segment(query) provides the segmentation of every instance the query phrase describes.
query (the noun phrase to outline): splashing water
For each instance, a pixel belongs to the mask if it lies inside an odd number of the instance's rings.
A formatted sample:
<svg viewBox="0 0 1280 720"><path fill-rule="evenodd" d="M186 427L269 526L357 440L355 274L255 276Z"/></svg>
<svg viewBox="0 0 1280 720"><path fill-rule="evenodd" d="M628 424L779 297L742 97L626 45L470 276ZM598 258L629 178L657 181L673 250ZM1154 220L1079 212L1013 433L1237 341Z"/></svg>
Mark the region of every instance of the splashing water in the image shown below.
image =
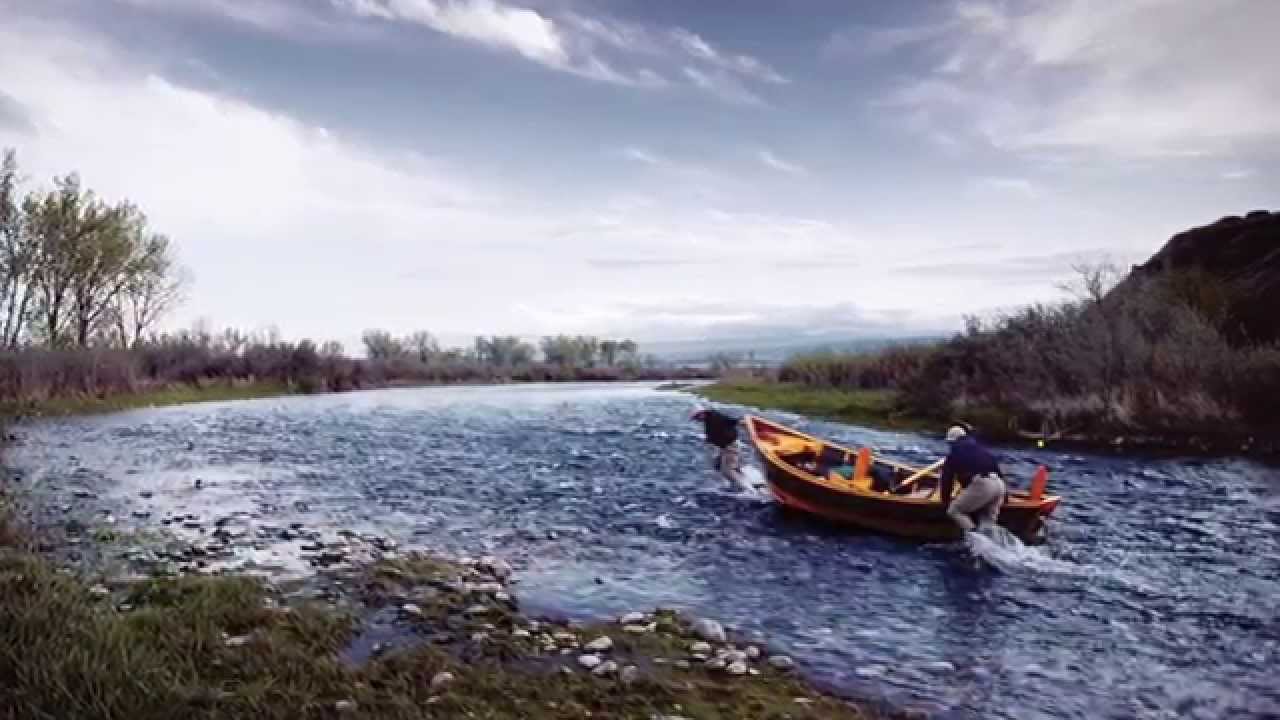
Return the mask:
<svg viewBox="0 0 1280 720"><path fill-rule="evenodd" d="M976 557L1001 572L1010 573L1022 571L1057 572L1067 574L1082 572L1083 567L1052 558L1045 549L1028 547L1019 538L1004 527L996 526L985 526L977 531L965 533L965 543L971 553Z"/></svg>

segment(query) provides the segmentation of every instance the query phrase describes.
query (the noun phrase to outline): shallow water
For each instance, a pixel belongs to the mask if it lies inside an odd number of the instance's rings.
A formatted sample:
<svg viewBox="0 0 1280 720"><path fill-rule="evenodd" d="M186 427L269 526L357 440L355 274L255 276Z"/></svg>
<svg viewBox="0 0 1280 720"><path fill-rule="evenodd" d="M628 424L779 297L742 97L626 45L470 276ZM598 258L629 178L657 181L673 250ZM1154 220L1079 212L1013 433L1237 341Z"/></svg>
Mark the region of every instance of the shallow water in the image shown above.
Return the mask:
<svg viewBox="0 0 1280 720"><path fill-rule="evenodd" d="M1060 718L1267 717L1280 711L1280 474L1251 462L1119 459L1008 451L1004 467L1025 479L1039 461L1051 465L1051 488L1065 496L1048 545L999 570L976 561L962 543L922 545L836 530L782 512L771 503L729 492L712 472L689 414L691 398L638 386L575 385L401 390L191 406L25 425L8 461L47 506L91 504L145 530L166 513L189 512L209 519L240 511L247 520L383 533L411 547L467 554L498 552L516 563L524 605L587 617L666 605L716 617L794 655L817 680L850 693L933 710L939 718ZM931 439L778 416L805 429L921 463L938 458L944 446ZM269 549L283 572L305 571L288 542ZM97 499L74 498L75 490L94 492Z"/></svg>

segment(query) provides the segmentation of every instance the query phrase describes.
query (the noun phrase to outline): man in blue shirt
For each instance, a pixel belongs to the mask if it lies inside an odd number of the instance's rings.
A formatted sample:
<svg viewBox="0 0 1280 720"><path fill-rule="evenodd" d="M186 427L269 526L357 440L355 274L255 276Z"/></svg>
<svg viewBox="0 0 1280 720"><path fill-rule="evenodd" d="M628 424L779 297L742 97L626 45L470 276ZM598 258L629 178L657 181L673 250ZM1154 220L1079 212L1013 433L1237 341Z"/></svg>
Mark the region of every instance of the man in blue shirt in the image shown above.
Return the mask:
<svg viewBox="0 0 1280 720"><path fill-rule="evenodd" d="M972 438L964 427L957 425L947 429L946 440L952 446L941 470L941 499L948 515L966 533L975 529L974 517L977 517L977 527L995 526L1006 492L1003 475L995 458ZM954 487L958 483L962 490L953 500L952 495Z"/></svg>
<svg viewBox="0 0 1280 720"><path fill-rule="evenodd" d="M689 419L703 422L705 441L715 448L713 460L713 465L732 485L742 485L741 462L738 451L738 426L741 420L714 409L699 408Z"/></svg>

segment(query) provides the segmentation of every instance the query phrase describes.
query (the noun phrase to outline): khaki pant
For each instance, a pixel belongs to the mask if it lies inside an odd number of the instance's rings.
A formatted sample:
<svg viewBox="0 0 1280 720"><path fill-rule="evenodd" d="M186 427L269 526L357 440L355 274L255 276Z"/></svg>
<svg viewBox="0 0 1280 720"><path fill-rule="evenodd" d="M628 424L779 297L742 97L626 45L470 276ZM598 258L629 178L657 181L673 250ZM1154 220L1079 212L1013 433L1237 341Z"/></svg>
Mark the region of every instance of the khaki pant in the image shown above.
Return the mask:
<svg viewBox="0 0 1280 720"><path fill-rule="evenodd" d="M995 473L974 477L968 486L953 498L947 512L951 519L966 532L976 527L970 515L977 515L978 526L996 525L1006 491L1005 482Z"/></svg>
<svg viewBox="0 0 1280 720"><path fill-rule="evenodd" d="M735 484L739 483L741 467L741 462L737 443L733 443L724 448L718 448L712 447L713 457L713 465L726 479Z"/></svg>

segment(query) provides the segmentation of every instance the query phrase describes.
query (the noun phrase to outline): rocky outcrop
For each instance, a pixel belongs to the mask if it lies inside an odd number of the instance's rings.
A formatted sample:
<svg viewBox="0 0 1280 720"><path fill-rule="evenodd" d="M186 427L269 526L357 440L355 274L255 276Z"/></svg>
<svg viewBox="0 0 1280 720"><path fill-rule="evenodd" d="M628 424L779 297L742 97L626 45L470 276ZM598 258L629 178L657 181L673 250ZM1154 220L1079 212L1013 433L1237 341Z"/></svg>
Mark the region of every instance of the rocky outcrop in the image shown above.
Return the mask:
<svg viewBox="0 0 1280 720"><path fill-rule="evenodd" d="M1134 268L1134 275L1151 277L1178 271L1199 271L1224 283L1228 291L1227 320L1224 327L1234 342L1262 343L1280 341L1280 273L1280 214L1259 210L1242 217L1229 215L1212 224L1188 230L1174 236L1144 264Z"/></svg>

